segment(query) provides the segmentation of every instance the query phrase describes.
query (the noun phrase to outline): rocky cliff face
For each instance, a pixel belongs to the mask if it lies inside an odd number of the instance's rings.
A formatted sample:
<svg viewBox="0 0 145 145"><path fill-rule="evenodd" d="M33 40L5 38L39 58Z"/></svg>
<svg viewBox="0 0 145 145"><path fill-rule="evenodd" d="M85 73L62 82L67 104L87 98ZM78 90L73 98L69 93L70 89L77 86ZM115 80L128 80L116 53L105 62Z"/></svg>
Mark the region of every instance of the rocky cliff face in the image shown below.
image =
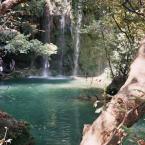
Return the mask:
<svg viewBox="0 0 145 145"><path fill-rule="evenodd" d="M58 53L55 55L51 56L50 65L50 70L52 75L73 75L71 74L78 75L85 75L87 74L89 76L100 75L103 71L106 65L103 63L105 62L102 56L104 56L103 51L99 52L97 50L95 45L97 37L92 34L84 34L80 31L83 27L83 26L87 25L92 22L93 22L93 13L89 14L87 10L86 13L84 8L85 8L84 4L86 4L81 0L76 1L70 0L46 0L45 8L44 9L44 14L41 23L42 28L41 26L42 33L41 37L43 42L46 43L53 43L57 45L58 47ZM88 55L92 55L89 58ZM92 51L93 55L91 53ZM96 62L97 59L97 64Z"/></svg>
<svg viewBox="0 0 145 145"><path fill-rule="evenodd" d="M68 54L68 51L71 51L70 46L67 41L71 39L71 1L69 0L46 0L45 8L43 17L42 22L42 31L43 29L42 36L42 41L45 43L49 43L51 42L57 45L58 47L58 51L57 55L52 56L52 60L50 63L50 69L53 71L53 70L56 72L51 72L54 74L55 73L63 75L65 74L65 68L70 68L66 71L68 72L68 70L71 70L70 66L70 62L67 67L66 65L64 68L64 61L67 62L69 61L64 58L64 55ZM69 57L69 58L70 59L72 56ZM69 49L66 48L69 47ZM72 43L72 40L71 41Z"/></svg>
<svg viewBox="0 0 145 145"><path fill-rule="evenodd" d="M48 43L53 41L53 37L54 33L53 32L58 30L61 29L65 29L66 27L70 27L71 21L70 16L71 18L71 4L70 0L46 0L45 8L44 13L42 24L42 28L44 31L42 35L43 40L44 42L48 42Z"/></svg>

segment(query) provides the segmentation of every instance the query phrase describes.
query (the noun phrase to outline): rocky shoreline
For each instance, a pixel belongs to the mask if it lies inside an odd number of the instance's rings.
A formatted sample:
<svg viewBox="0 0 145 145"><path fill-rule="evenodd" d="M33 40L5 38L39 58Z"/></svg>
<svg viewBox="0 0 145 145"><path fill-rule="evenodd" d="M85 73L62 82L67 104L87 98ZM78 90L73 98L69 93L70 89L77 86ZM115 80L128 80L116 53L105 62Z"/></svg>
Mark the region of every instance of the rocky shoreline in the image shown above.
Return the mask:
<svg viewBox="0 0 145 145"><path fill-rule="evenodd" d="M3 140L5 135L6 130L7 128L7 134L5 139L7 140L8 139L12 139L11 144L12 145L34 145L34 140L32 136L30 135L29 130L29 124L26 122L22 121L18 121L13 117L8 114L8 113L0 111L0 140Z"/></svg>

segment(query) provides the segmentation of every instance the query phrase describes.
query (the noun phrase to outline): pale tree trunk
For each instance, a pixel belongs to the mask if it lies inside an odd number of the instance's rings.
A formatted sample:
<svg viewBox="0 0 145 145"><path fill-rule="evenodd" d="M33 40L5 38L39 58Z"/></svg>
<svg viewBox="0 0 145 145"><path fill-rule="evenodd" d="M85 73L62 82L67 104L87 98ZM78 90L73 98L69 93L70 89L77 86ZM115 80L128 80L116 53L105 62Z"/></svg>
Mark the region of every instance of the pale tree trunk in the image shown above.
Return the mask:
<svg viewBox="0 0 145 145"><path fill-rule="evenodd" d="M28 0L5 0L4 2L0 4L0 16L4 15L5 13L14 7L19 4L27 1Z"/></svg>
<svg viewBox="0 0 145 145"><path fill-rule="evenodd" d="M124 137L124 132L121 128L123 125L127 127L131 126L141 118L145 113L145 38L144 38L140 45L137 58L134 61L130 67L130 71L129 76L126 82L120 90L117 95L113 96L112 100L107 104L106 108L100 115L93 123L92 125L85 125L84 128L83 133L83 137L80 145L117 145L120 140Z"/></svg>

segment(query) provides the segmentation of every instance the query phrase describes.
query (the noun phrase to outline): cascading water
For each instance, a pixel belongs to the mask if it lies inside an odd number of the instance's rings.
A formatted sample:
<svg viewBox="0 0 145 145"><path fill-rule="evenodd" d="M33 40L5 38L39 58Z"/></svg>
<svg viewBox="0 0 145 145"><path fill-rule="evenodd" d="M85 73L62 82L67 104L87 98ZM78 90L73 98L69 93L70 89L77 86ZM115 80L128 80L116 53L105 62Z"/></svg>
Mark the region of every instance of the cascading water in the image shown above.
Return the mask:
<svg viewBox="0 0 145 145"><path fill-rule="evenodd" d="M60 34L61 32L60 37L60 45L61 49L60 56L59 71L59 74L62 75L63 75L63 62L64 52L63 51L65 44L64 32L65 28L65 13L64 8L63 8L60 19ZM66 0L65 0L61 3L64 3L64 7L66 4Z"/></svg>
<svg viewBox="0 0 145 145"><path fill-rule="evenodd" d="M63 64L65 58L64 57L64 51L66 44L66 39L65 34L67 33L65 28L69 25L70 21L70 14L71 4L71 0L46 0L43 23L43 29L44 31L42 37L44 43L55 43L58 47L59 48L58 51L57 55L56 55L51 59L52 61L50 63L52 66L52 72L59 73L60 75L64 75L64 71ZM53 60L54 59L54 62Z"/></svg>
<svg viewBox="0 0 145 145"><path fill-rule="evenodd" d="M62 11L61 9L60 24L60 37L59 38L61 50L60 55L59 71L59 74L62 75L63 75L63 67L64 53L65 43L66 45L65 38L65 34L66 20L67 13L68 9L68 5L70 4L68 0L63 0L61 1L62 5L61 7Z"/></svg>
<svg viewBox="0 0 145 145"><path fill-rule="evenodd" d="M44 29L44 32L42 34L42 38L44 43L50 43L51 41L51 27L53 19L52 14L52 12L49 8L51 3L49 2L51 1L46 1L45 10L44 8L44 13L43 24L42 22L43 26L42 29ZM49 69L50 65L49 63L48 56L44 56L43 65L42 76L40 77L45 77L45 78L49 76L50 74Z"/></svg>
<svg viewBox="0 0 145 145"><path fill-rule="evenodd" d="M74 65L73 76L76 76L78 73L78 63L79 59L80 45L80 32L82 20L82 0L79 0L77 8L77 19L75 33L75 38L74 36L75 40L74 53Z"/></svg>
<svg viewBox="0 0 145 145"><path fill-rule="evenodd" d="M45 56L44 61L43 73L42 76L44 77L48 77L50 74L49 70L50 64L49 63L48 56Z"/></svg>
<svg viewBox="0 0 145 145"><path fill-rule="evenodd" d="M61 32L64 36L65 23L65 14L62 13L60 21L60 23Z"/></svg>

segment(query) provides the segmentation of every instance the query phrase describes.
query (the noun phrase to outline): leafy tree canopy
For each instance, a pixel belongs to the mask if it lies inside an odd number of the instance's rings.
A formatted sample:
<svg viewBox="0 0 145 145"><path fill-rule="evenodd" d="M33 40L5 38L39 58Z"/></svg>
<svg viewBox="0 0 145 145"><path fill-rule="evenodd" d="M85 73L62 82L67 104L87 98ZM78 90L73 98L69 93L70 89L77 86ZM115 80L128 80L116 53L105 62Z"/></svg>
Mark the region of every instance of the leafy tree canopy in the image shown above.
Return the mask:
<svg viewBox="0 0 145 145"><path fill-rule="evenodd" d="M29 39L29 37L22 34L17 34L19 35L16 35L13 39L9 41L7 45L5 47L6 51L14 53L27 53L31 52L35 54L36 55L46 55L51 56L49 55L53 54L57 52L57 46L51 43L49 44L44 44L40 41L36 39L29 40L28 37Z"/></svg>

